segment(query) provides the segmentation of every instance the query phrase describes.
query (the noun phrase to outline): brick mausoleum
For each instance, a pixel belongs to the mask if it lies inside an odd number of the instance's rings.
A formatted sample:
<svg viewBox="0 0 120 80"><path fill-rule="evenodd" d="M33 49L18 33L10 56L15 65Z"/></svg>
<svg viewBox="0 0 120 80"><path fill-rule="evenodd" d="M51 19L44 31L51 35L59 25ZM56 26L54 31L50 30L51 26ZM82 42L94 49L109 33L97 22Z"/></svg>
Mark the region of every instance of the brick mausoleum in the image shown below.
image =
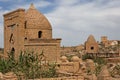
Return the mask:
<svg viewBox="0 0 120 80"><path fill-rule="evenodd" d="M59 59L60 53L60 44L61 40L60 38L54 39L52 37L52 29L51 25L45 16L36 9L32 3L30 7L26 12L25 9L18 9L14 11L4 14L4 53L7 57L7 52L13 51L14 53L15 58L19 57L20 51L28 50L37 52L35 53L40 53L42 51L48 61L55 61L55 62Z"/></svg>

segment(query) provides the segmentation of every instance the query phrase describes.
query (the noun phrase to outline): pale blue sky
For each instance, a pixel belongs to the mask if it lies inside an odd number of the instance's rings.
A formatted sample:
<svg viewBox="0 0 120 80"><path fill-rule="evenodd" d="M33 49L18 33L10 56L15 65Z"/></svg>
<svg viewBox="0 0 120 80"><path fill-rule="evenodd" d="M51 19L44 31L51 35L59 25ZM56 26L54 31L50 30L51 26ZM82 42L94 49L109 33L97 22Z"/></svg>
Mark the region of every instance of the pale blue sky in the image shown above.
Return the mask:
<svg viewBox="0 0 120 80"><path fill-rule="evenodd" d="M24 8L27 10L32 2L33 4L34 2L35 7L42 13L47 17L51 24L53 29L53 37L56 38L62 38L62 42L61 45L68 46L73 46L81 44L85 44L84 43L89 35L92 34L95 36L96 40L100 40L100 37L103 36L108 36L110 40L111 39L120 40L120 0L0 0L0 47L3 47L3 41L4 43L3 34L3 14L12 10L14 10L18 8Z"/></svg>

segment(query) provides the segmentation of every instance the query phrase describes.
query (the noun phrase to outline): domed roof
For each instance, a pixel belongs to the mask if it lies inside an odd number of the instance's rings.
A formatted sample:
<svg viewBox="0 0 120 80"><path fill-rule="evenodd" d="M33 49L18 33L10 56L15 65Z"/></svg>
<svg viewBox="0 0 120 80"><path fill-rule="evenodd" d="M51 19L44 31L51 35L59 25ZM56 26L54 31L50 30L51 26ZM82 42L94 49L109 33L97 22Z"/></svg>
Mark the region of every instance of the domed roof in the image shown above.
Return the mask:
<svg viewBox="0 0 120 80"><path fill-rule="evenodd" d="M90 64L94 64L94 61L90 59L88 59L87 58L86 63Z"/></svg>
<svg viewBox="0 0 120 80"><path fill-rule="evenodd" d="M74 56L70 59L75 62L81 61L80 60L78 56Z"/></svg>
<svg viewBox="0 0 120 80"><path fill-rule="evenodd" d="M67 61L67 57L66 56L62 56L61 59L62 62L66 62Z"/></svg>
<svg viewBox="0 0 120 80"><path fill-rule="evenodd" d="M26 16L25 14L26 22L26 28L32 28L45 29L52 29L52 28L49 22L46 17L42 14L35 8L33 4L32 3L30 7L26 12Z"/></svg>
<svg viewBox="0 0 120 80"><path fill-rule="evenodd" d="M96 42L96 41L93 35L90 35L87 40L87 42L93 43L91 42Z"/></svg>

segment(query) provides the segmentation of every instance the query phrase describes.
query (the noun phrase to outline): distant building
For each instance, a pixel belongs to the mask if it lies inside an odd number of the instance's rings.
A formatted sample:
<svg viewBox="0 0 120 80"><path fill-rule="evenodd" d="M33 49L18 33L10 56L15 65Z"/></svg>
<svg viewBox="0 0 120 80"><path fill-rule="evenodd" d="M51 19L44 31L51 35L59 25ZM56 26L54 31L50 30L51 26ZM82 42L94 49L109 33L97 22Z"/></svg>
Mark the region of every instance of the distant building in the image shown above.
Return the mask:
<svg viewBox="0 0 120 80"><path fill-rule="evenodd" d="M86 53L98 53L98 48L99 50L98 44L95 39L93 35L90 35L85 43L85 47Z"/></svg>
<svg viewBox="0 0 120 80"><path fill-rule="evenodd" d="M101 38L101 42L103 45L103 46L107 47L109 44L107 37L108 36L102 36Z"/></svg>
<svg viewBox="0 0 120 80"><path fill-rule="evenodd" d="M36 52L36 53L40 53L42 50L48 61L57 61L59 59L60 51L60 46L61 40L60 38L54 39L52 37L52 28L49 22L46 17L35 8L33 4L32 3L30 7L26 12L25 9L18 9L14 11L4 14L4 54L7 55L7 52L11 52L10 51L14 52L15 59L16 58L18 58L20 51L29 50L31 51L32 50Z"/></svg>
<svg viewBox="0 0 120 80"><path fill-rule="evenodd" d="M118 40L108 40L107 36L102 36L101 39L101 44L105 47L114 46L115 45L119 45L120 43L120 41Z"/></svg>
<svg viewBox="0 0 120 80"><path fill-rule="evenodd" d="M107 36L102 36L101 38L101 42L100 43L96 42L96 41L93 35L90 35L84 45L85 45L85 48L86 52L84 52L92 57L96 57L109 58L114 58L112 57L116 58L114 57L119 57L119 41L117 40L109 40L108 41Z"/></svg>

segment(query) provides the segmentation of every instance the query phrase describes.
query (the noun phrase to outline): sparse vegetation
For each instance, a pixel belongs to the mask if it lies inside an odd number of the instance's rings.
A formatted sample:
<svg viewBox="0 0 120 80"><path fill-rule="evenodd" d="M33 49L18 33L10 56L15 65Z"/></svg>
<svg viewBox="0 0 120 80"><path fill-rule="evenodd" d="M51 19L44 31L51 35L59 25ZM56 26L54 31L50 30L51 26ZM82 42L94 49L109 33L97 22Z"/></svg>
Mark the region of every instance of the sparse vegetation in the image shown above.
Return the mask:
<svg viewBox="0 0 120 80"><path fill-rule="evenodd" d="M96 76L99 74L102 68L102 66L106 65L106 61L102 58L94 58L93 61L94 59L94 63L96 63L95 67L95 71L94 72Z"/></svg>
<svg viewBox="0 0 120 80"><path fill-rule="evenodd" d="M99 74L103 65L106 65L106 61L102 58L97 57L97 58L91 56L87 54L83 55L82 58L84 60L88 59L92 59L94 61L95 65L95 71L94 72L96 76ZM90 68L89 70L88 68L87 73L91 73Z"/></svg>
<svg viewBox="0 0 120 80"><path fill-rule="evenodd" d="M93 59L95 63L99 64L100 65L106 65L107 62L102 58L96 57L98 58L95 58Z"/></svg>
<svg viewBox="0 0 120 80"><path fill-rule="evenodd" d="M17 75L19 76L22 73L26 79L30 78L29 79L39 78L48 77L46 78L50 77L54 77L58 75L56 75L55 65L56 67L55 63L51 64L53 63L49 64L51 63L43 63L44 61L43 62L44 55L42 51L41 54L36 54L33 52L23 51L25 52L21 52L18 60L14 59L14 56L11 54L13 54L12 52L8 53L9 57L9 58L5 60L6 59L0 59L0 72L5 73L12 71L13 72Z"/></svg>
<svg viewBox="0 0 120 80"><path fill-rule="evenodd" d="M93 59L93 57L87 54L86 54L82 56L82 60L91 59Z"/></svg>

